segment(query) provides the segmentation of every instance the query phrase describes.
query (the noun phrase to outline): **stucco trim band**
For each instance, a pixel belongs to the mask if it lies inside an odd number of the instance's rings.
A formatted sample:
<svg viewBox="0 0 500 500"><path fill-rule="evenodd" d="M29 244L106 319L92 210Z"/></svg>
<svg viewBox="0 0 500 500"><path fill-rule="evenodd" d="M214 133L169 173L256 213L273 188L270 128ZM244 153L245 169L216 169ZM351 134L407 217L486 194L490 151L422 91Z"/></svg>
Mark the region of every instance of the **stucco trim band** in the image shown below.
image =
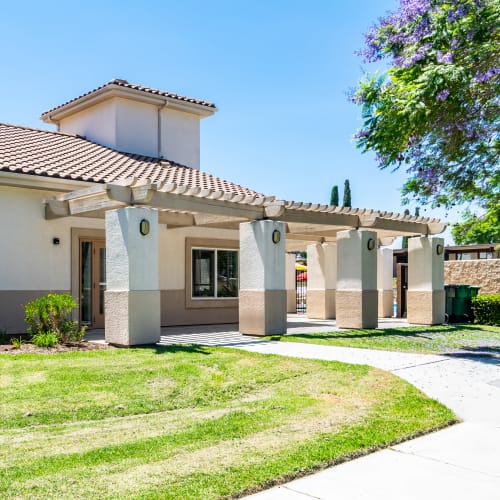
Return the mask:
<svg viewBox="0 0 500 500"><path fill-rule="evenodd" d="M157 343L160 339L160 294L159 290L147 291L105 291L106 324L105 335L106 342L113 345L128 346Z"/></svg>
<svg viewBox="0 0 500 500"><path fill-rule="evenodd" d="M10 334L25 333L27 328L24 318L24 306L29 302L50 293L54 293L58 294L65 293L70 293L70 290L11 290L5 291L0 291L0 329L5 329Z"/></svg>
<svg viewBox="0 0 500 500"><path fill-rule="evenodd" d="M185 289L181 289L175 290L172 289L168 290L161 290L161 326L167 326L207 324L238 323L238 311L237 300L209 301L210 302L222 302L215 307L195 308L187 308L185 304ZM231 305L236 302L235 306Z"/></svg>
<svg viewBox="0 0 500 500"><path fill-rule="evenodd" d="M307 317L313 319L335 319L336 315L336 289L320 290L311 290L307 289Z"/></svg>
<svg viewBox="0 0 500 500"><path fill-rule="evenodd" d="M378 324L378 290L354 290L350 291L346 290L337 290L336 295L336 325L340 328L377 328Z"/></svg>
<svg viewBox="0 0 500 500"><path fill-rule="evenodd" d="M392 290L379 290L378 303L378 316L384 318L388 318L393 316L393 312L394 296Z"/></svg>
<svg viewBox="0 0 500 500"><path fill-rule="evenodd" d="M415 324L430 325L443 324L445 320L445 290L423 291L417 291L407 290L407 319L410 324Z"/></svg>
<svg viewBox="0 0 500 500"><path fill-rule="evenodd" d="M239 321L239 333L260 336L286 333L287 321L286 311L287 303L287 297L286 290L240 290Z"/></svg>

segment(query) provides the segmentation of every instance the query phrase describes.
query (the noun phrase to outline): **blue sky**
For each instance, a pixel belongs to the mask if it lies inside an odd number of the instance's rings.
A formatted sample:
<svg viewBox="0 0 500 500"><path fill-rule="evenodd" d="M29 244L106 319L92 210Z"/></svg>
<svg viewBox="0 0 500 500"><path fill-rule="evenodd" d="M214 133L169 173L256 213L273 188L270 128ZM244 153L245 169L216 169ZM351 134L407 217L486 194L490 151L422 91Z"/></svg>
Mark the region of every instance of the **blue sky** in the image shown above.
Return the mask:
<svg viewBox="0 0 500 500"><path fill-rule="evenodd" d="M216 115L202 121L201 163L204 170L232 181L287 200L328 203L332 185L338 184L342 197L344 179L350 179L353 205L402 212L399 189L405 178L404 172L378 171L371 155L363 155L354 148L351 137L360 123L359 109L348 101L346 94L367 68L354 53L363 44L363 34L376 19L397 6L397 0L311 0L307 3L292 0L198 1L110 1L60 2L47 0L43 2L9 2L2 6L0 22L0 43L3 48L0 64L0 121L41 128L50 128L38 119L42 112L116 78L215 102L219 110ZM422 215L444 217L444 213L427 209Z"/></svg>

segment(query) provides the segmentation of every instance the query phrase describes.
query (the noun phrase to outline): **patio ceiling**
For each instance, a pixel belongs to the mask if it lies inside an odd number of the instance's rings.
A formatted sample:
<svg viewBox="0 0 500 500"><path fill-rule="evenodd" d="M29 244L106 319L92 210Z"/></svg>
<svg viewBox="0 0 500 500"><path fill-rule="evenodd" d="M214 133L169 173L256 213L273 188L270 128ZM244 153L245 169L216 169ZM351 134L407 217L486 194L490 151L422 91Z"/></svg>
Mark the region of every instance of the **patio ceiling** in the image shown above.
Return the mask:
<svg viewBox="0 0 500 500"><path fill-rule="evenodd" d="M335 242L337 232L348 229L364 229L376 231L381 245L389 245L395 236L428 235L439 234L446 228L446 224L437 219L426 218L381 211L278 200L273 197L268 197L230 193L208 189L194 188L171 183L157 184L133 178L110 184L100 184L84 189L71 192L46 201L45 212L46 219L76 216L103 218L107 210L128 206L152 207L159 210L159 222L173 228L194 226L238 229L240 222L265 219L278 220L287 224L287 250L303 249L310 242Z"/></svg>

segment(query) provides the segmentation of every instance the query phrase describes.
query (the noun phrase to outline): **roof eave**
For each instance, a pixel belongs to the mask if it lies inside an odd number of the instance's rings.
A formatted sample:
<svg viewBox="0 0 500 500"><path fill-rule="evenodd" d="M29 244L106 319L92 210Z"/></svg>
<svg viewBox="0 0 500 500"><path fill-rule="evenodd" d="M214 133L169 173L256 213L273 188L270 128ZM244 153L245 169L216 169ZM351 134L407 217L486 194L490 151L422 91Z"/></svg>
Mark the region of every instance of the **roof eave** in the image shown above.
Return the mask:
<svg viewBox="0 0 500 500"><path fill-rule="evenodd" d="M50 111L42 113L41 118L45 123L54 124L58 125L59 121L71 115L89 108L103 101L117 97L154 105L161 107L165 106L171 109L190 113L198 116L202 118L210 116L219 110L215 107L211 107L166 96L157 95L146 93L141 90L128 88L114 84L109 84L90 93L80 97L75 100Z"/></svg>

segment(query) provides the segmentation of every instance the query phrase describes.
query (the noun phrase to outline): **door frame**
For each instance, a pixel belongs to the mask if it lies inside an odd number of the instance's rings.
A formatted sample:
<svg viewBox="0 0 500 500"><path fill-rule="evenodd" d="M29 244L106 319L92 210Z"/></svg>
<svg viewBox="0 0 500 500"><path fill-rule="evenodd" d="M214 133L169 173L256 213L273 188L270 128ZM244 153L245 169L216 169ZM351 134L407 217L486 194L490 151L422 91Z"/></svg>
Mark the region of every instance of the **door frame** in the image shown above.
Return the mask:
<svg viewBox="0 0 500 500"><path fill-rule="evenodd" d="M78 309L73 312L73 319L78 322L81 327L80 316L80 240L93 240L105 242L105 229L81 228L71 228L71 294L79 306Z"/></svg>

